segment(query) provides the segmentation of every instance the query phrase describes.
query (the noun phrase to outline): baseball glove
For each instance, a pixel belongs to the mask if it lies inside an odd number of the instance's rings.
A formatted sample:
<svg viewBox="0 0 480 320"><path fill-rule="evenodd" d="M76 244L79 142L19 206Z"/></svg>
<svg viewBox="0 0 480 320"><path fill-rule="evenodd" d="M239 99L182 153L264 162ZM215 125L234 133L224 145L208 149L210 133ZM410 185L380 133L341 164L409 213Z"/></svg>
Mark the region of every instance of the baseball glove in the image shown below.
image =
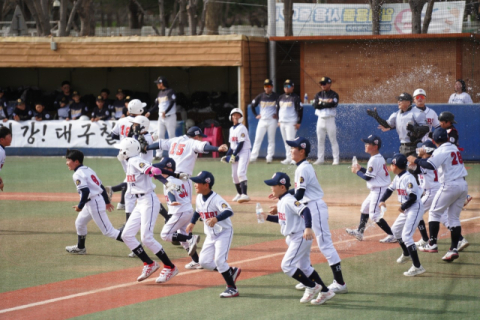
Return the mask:
<svg viewBox="0 0 480 320"><path fill-rule="evenodd" d="M143 135L139 135L137 140L140 144L140 149L141 153L142 153L146 154L147 152L148 143Z"/></svg>
<svg viewBox="0 0 480 320"><path fill-rule="evenodd" d="M429 127L425 125L426 126L414 125L409 123L407 126L407 130L408 130L407 136L410 138L411 142L416 142L421 140L429 130Z"/></svg>
<svg viewBox="0 0 480 320"><path fill-rule="evenodd" d="M381 125L386 128L390 128L391 129L390 125L388 124L386 120L383 119L379 116L377 111L376 108L373 110L367 109L367 115L371 116L372 117Z"/></svg>

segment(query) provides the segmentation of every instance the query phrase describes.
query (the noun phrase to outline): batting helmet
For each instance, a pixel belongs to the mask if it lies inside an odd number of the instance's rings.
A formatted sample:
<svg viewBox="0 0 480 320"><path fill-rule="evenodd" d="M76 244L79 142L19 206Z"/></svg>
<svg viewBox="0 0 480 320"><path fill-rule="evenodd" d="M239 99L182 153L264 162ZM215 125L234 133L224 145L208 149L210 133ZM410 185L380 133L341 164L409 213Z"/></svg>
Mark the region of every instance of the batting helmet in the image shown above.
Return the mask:
<svg viewBox="0 0 480 320"><path fill-rule="evenodd" d="M136 156L141 153L140 152L140 144L136 139L132 138L125 138L119 143L114 145L115 148L119 149L119 153L117 157L120 161Z"/></svg>
<svg viewBox="0 0 480 320"><path fill-rule="evenodd" d="M233 109L232 109L230 113L229 120L233 122L232 117L232 116L234 113L238 113L242 116L239 118L239 122L240 124L243 120L243 113L241 109L239 108L235 108Z"/></svg>
<svg viewBox="0 0 480 320"><path fill-rule="evenodd" d="M148 131L150 122L148 118L144 116L136 116L131 122L131 123L135 123L140 125L140 132Z"/></svg>
<svg viewBox="0 0 480 320"><path fill-rule="evenodd" d="M457 123L454 119L454 114L450 112L446 111L445 111L441 113L440 114L438 118L439 121L443 121L448 122Z"/></svg>
<svg viewBox="0 0 480 320"><path fill-rule="evenodd" d="M146 105L146 103L144 103L137 99L132 99L128 104L128 111L130 114L139 115L143 114L144 110L144 108Z"/></svg>

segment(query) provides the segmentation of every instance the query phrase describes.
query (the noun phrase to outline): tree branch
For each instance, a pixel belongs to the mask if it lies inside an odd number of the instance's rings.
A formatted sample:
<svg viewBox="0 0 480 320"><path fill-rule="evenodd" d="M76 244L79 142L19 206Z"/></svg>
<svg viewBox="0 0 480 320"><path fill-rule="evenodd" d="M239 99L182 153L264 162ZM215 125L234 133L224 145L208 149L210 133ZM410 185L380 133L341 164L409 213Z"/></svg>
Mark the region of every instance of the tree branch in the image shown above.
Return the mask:
<svg viewBox="0 0 480 320"><path fill-rule="evenodd" d="M146 12L145 11L141 5L137 0L132 0L137 6L140 11L142 12L143 16L146 16ZM160 33L157 28L153 25L152 26L152 27L154 30L156 34L156 35L160 35Z"/></svg>

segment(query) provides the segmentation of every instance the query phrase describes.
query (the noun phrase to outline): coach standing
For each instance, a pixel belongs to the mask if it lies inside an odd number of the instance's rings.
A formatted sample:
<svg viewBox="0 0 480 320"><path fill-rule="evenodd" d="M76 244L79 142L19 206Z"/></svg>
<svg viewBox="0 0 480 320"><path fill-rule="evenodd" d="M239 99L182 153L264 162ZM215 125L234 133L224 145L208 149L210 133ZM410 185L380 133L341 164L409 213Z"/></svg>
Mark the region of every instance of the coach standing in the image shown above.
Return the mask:
<svg viewBox="0 0 480 320"><path fill-rule="evenodd" d="M328 77L323 77L320 82L322 90L316 94L314 102L315 113L318 117L316 131L317 129L317 136L318 146L317 155L318 159L313 164L323 164L324 162L325 139L327 134L332 147L333 161L333 165L339 165L339 148L336 136L336 122L335 124L336 111L339 101L339 97L337 93L331 89L332 80Z"/></svg>
<svg viewBox="0 0 480 320"><path fill-rule="evenodd" d="M277 102L277 114L279 118L278 126L280 127L282 138L284 142L286 153L286 159L280 162L283 164L295 164L291 157L290 148L286 142L288 140L294 140L301 123L303 115L303 106L298 95L293 93L294 87L294 83L288 79L284 83L284 91L285 93L280 96Z"/></svg>
<svg viewBox="0 0 480 320"><path fill-rule="evenodd" d="M166 78L160 75L154 82L159 90L157 97L154 104L148 111L145 115L148 119L152 112L156 112L158 107L158 135L159 139L165 139L165 133L168 132L169 139L174 138L175 136L176 122L177 118L176 113L176 99L175 92L170 87Z"/></svg>
<svg viewBox="0 0 480 320"><path fill-rule="evenodd" d="M266 163L271 163L272 161L275 150L275 137L278 119L276 105L278 98L278 94L273 91L273 82L269 79L264 80L264 93L259 94L252 102L251 108L253 113L259 120L255 136L255 140L250 159L250 163L256 161L258 156L259 152L265 133L268 133L268 146L267 150ZM260 114L257 114L256 110L256 106L260 106Z"/></svg>

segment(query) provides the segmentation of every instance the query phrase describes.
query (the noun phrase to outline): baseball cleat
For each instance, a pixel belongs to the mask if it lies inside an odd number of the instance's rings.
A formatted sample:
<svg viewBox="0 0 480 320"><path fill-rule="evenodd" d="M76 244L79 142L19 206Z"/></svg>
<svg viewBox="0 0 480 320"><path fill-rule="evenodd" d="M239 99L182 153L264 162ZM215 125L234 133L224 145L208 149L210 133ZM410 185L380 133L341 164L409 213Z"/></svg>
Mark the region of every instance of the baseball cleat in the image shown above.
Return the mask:
<svg viewBox="0 0 480 320"><path fill-rule="evenodd" d="M362 241L363 239L363 234L357 230L353 229L351 229L347 228L346 231L348 234L357 238L357 240Z"/></svg>
<svg viewBox="0 0 480 320"><path fill-rule="evenodd" d="M156 280L157 283L163 283L167 282L180 272L179 271L177 267L175 265L173 269L172 268L168 268L164 266L164 267L161 272L159 277Z"/></svg>
<svg viewBox="0 0 480 320"><path fill-rule="evenodd" d="M256 162L257 160L257 158L251 158L250 157L249 162Z"/></svg>
<svg viewBox="0 0 480 320"><path fill-rule="evenodd" d="M339 161L335 161L331 164L334 165L339 165Z"/></svg>
<svg viewBox="0 0 480 320"><path fill-rule="evenodd" d="M315 287L306 287L305 292L303 296L300 300L300 303L307 303L314 299L314 296L320 292L322 288L319 284L316 284Z"/></svg>
<svg viewBox="0 0 480 320"><path fill-rule="evenodd" d="M242 195L238 194L231 200L235 202L238 201L238 200L241 196Z"/></svg>
<svg viewBox="0 0 480 320"><path fill-rule="evenodd" d="M324 161L322 160L318 160L313 163L315 165L323 165L324 163Z"/></svg>
<svg viewBox="0 0 480 320"><path fill-rule="evenodd" d="M109 201L111 202L112 197L113 195L113 191L111 186L109 186L105 187L105 188Z"/></svg>
<svg viewBox="0 0 480 320"><path fill-rule="evenodd" d="M188 252L189 256L191 256L195 254L197 248L197 244L200 240L200 236L194 234L190 240L187 240L187 242L189 246Z"/></svg>
<svg viewBox="0 0 480 320"><path fill-rule="evenodd" d="M159 269L159 266L157 262L155 260L152 264L148 264L144 263L144 267L142 273L137 279L138 282L140 282L146 279L152 275L155 271Z"/></svg>
<svg viewBox="0 0 480 320"><path fill-rule="evenodd" d="M302 283L298 283L295 287L295 289L300 290L305 290L306 288L306 286Z"/></svg>
<svg viewBox="0 0 480 320"><path fill-rule="evenodd" d="M415 244L417 248L422 247L424 247L427 243L428 245L428 240L426 241L422 239L418 240L420 241L415 242Z"/></svg>
<svg viewBox="0 0 480 320"><path fill-rule="evenodd" d="M238 203L242 203L247 202L251 200L249 196L245 194L242 194L237 201Z"/></svg>
<svg viewBox="0 0 480 320"><path fill-rule="evenodd" d="M186 265L185 266L186 269L203 269L201 265L198 262L192 261Z"/></svg>
<svg viewBox="0 0 480 320"><path fill-rule="evenodd" d="M136 258L137 256L134 252L130 252L132 253L129 253L128 257L132 258Z"/></svg>
<svg viewBox="0 0 480 320"><path fill-rule="evenodd" d="M311 304L314 305L319 305L323 304L327 301L331 299L336 295L333 291L329 290L328 292L320 292L317 298L310 301Z"/></svg>
<svg viewBox="0 0 480 320"><path fill-rule="evenodd" d="M396 260L398 264L403 264L409 261L411 261L411 260L410 256L406 256L403 254Z"/></svg>
<svg viewBox="0 0 480 320"><path fill-rule="evenodd" d="M232 266L233 271L232 278L234 282L235 284L237 280L241 273L241 268L233 267Z"/></svg>
<svg viewBox="0 0 480 320"><path fill-rule="evenodd" d="M431 245L427 243L426 245L422 247L418 247L418 250L422 252L434 253L438 253L438 248L437 244L435 244Z"/></svg>
<svg viewBox="0 0 480 320"><path fill-rule="evenodd" d="M180 244L180 242L178 241L172 241L171 244L177 246L181 245Z"/></svg>
<svg viewBox="0 0 480 320"><path fill-rule="evenodd" d="M454 250L449 250L442 258L443 261L449 262L453 262L454 260L459 258L459 255L457 249L452 249Z"/></svg>
<svg viewBox="0 0 480 320"><path fill-rule="evenodd" d="M272 159L266 159L266 164L270 164L274 162L273 161Z"/></svg>
<svg viewBox="0 0 480 320"><path fill-rule="evenodd" d="M125 210L125 204L119 203L117 205L117 210Z"/></svg>
<svg viewBox="0 0 480 320"><path fill-rule="evenodd" d="M465 239L467 238L463 238L463 239L459 241L457 247L457 251L459 251L459 252L463 250L464 249L469 246L469 244L467 240Z"/></svg>
<svg viewBox="0 0 480 320"><path fill-rule="evenodd" d="M279 163L286 165L290 164L291 160L287 159L283 160Z"/></svg>
<svg viewBox="0 0 480 320"><path fill-rule="evenodd" d="M65 248L68 253L82 255L86 254L86 248L81 249L76 245L72 246L68 246Z"/></svg>
<svg viewBox="0 0 480 320"><path fill-rule="evenodd" d="M224 292L220 294L220 298L227 298L238 297L239 295L239 293L237 289L235 288L229 287L228 286Z"/></svg>
<svg viewBox="0 0 480 320"><path fill-rule="evenodd" d="M397 241L393 235L388 235L387 237L379 241L379 242L384 243L396 243Z"/></svg>
<svg viewBox="0 0 480 320"><path fill-rule="evenodd" d="M410 276L411 277L416 276L425 272L426 270L421 266L418 268L416 268L413 264L412 267L406 272L404 272L405 277L406 276Z"/></svg>
<svg viewBox="0 0 480 320"><path fill-rule="evenodd" d="M472 196L468 195L467 196L467 197L464 203L463 207L467 206L469 203L473 198Z"/></svg>
<svg viewBox="0 0 480 320"><path fill-rule="evenodd" d="M334 279L332 284L328 286L328 289L336 294L341 294L348 293L348 289L346 283L345 283L342 285L340 284L335 280Z"/></svg>

